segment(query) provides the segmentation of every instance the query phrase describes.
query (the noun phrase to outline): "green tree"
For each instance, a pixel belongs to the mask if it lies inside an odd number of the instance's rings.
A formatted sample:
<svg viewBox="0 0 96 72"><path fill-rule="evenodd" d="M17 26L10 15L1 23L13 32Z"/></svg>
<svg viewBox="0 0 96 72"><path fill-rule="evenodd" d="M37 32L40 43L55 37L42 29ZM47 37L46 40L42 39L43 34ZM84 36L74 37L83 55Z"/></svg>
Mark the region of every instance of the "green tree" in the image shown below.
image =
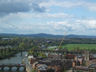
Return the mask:
<svg viewBox="0 0 96 72"><path fill-rule="evenodd" d="M32 72L38 72L34 69L32 69Z"/></svg>
<svg viewBox="0 0 96 72"><path fill-rule="evenodd" d="M40 56L44 58L45 56L46 58L46 54L44 53L39 53L38 56Z"/></svg>
<svg viewBox="0 0 96 72"><path fill-rule="evenodd" d="M21 49L25 49L26 48L26 44L23 42L22 41L19 45L20 50Z"/></svg>

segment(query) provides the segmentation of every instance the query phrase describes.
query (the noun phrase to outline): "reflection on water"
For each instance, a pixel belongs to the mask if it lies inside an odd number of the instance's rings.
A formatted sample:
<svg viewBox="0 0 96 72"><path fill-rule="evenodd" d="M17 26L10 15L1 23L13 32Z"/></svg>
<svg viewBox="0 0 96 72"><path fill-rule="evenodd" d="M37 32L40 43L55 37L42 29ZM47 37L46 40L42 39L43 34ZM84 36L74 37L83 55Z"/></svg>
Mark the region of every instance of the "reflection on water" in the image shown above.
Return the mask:
<svg viewBox="0 0 96 72"><path fill-rule="evenodd" d="M0 71L1 72L25 72L21 70L22 71L13 71L15 70L11 71L6 71L8 70L4 71Z"/></svg>
<svg viewBox="0 0 96 72"><path fill-rule="evenodd" d="M4 71L1 71L0 69L0 72L18 72L24 72L24 68L20 68L19 71L17 71L17 68L12 68L12 70L10 71L9 68L5 67L7 68L4 68Z"/></svg>
<svg viewBox="0 0 96 72"><path fill-rule="evenodd" d="M8 59L6 59L0 60L0 64L21 64L22 62L23 57L24 58L27 53L28 52L23 52L21 57L21 53L16 54L15 56ZM12 71L8 71L9 69L10 68L6 67L5 66L4 71L0 71L1 72L17 72L16 70L16 67L14 67L13 66ZM18 72L22 72L23 72L24 68L21 67L19 71ZM1 69L0 68L0 70L1 70Z"/></svg>
<svg viewBox="0 0 96 72"><path fill-rule="evenodd" d="M16 54L15 56L8 59L6 59L0 60L0 64L21 64L22 62L23 57L24 58L27 53L28 52L23 52L21 57L21 53Z"/></svg>

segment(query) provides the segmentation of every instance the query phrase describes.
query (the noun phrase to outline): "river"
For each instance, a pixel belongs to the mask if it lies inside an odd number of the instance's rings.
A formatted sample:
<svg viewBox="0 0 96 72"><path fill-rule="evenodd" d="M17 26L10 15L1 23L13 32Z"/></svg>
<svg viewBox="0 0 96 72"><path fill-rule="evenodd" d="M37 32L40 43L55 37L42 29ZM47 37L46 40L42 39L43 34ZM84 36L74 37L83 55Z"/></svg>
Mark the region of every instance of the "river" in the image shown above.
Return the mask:
<svg viewBox="0 0 96 72"><path fill-rule="evenodd" d="M24 59L26 54L29 54L26 52L22 52L22 56L21 57L21 53L16 54L15 56L7 59L0 60L0 65L3 64L21 64L23 59ZM5 68L5 71L9 70L7 69L9 68ZM15 71L15 68L12 70ZM0 72L2 72L1 70ZM22 69L21 70L22 72Z"/></svg>

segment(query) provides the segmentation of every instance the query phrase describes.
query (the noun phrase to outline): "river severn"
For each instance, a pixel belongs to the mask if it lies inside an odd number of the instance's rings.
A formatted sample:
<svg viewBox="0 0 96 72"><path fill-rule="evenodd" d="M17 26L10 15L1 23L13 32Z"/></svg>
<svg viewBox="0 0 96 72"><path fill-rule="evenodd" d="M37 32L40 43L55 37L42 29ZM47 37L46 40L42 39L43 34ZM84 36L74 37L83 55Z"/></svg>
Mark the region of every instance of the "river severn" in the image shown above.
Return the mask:
<svg viewBox="0 0 96 72"><path fill-rule="evenodd" d="M21 53L17 53L14 57L11 57L6 59L0 60L0 65L4 64L5 65L11 65L18 64L22 64L22 60L24 59L26 54L29 54L26 52L22 52L22 56L21 57ZM5 66L4 71L2 71L0 68L0 72L13 72L17 72L16 69L16 67L14 67L13 66L12 71L8 71L9 69L10 68L6 67ZM22 66L18 72L24 72L23 71L23 69Z"/></svg>

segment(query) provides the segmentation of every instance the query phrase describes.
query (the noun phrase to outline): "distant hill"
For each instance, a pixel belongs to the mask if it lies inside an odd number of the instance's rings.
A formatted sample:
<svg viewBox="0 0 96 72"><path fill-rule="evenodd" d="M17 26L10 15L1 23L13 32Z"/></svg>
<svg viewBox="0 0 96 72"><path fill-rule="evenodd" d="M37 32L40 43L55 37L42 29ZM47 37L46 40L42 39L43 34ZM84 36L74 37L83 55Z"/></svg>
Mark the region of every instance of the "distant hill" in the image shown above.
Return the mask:
<svg viewBox="0 0 96 72"><path fill-rule="evenodd" d="M84 35L68 35L65 37L70 38L96 38L96 36L92 36Z"/></svg>
<svg viewBox="0 0 96 72"><path fill-rule="evenodd" d="M47 38L64 38L62 37L71 38L96 38L96 36L92 36L82 35L66 35L68 36L59 35L47 34L43 33L35 34L12 34L2 33L1 32L0 37L34 37Z"/></svg>

